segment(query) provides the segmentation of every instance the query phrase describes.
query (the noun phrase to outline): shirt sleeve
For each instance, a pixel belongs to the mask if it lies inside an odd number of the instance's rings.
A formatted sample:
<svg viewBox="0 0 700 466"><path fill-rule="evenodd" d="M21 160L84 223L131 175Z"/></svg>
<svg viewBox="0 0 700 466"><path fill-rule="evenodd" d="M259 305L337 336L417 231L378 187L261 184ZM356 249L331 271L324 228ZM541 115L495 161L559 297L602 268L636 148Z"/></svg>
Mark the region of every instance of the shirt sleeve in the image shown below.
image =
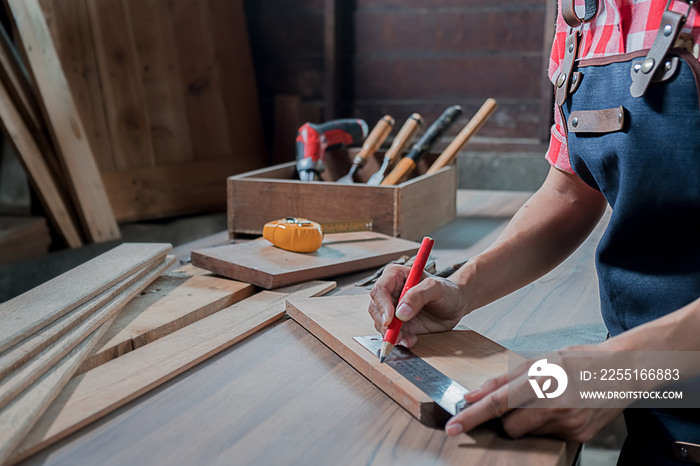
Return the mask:
<svg viewBox="0 0 700 466"><path fill-rule="evenodd" d="M550 143L545 158L552 166L567 173L574 174L574 172L570 165L567 140L561 116L555 104L554 109L554 124L551 128L550 135ZM561 66L564 56L567 31L567 25L560 14L557 14L557 19L555 35L549 61L548 76L553 85L560 72ZM561 2L559 2L559 10L561 7Z"/></svg>

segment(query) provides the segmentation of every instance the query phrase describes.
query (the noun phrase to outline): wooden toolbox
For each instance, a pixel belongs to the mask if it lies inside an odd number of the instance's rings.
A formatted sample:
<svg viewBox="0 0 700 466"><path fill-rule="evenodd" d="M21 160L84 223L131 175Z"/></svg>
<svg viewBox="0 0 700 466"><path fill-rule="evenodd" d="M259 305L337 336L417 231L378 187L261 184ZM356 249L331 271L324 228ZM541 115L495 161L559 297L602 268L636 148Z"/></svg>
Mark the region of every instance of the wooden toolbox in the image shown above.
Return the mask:
<svg viewBox="0 0 700 466"><path fill-rule="evenodd" d="M351 185L341 184L333 182L348 173L356 150L330 152L325 156L326 169L322 175L322 182L301 182L296 176L295 161L230 177L227 181L228 223L229 236L232 240L243 235L260 235L266 222L286 217L303 217L319 222L328 222L372 219L373 230L390 235L416 241L454 219L456 215L456 191L458 182L456 165L448 166L430 175L424 174L439 154L430 154L420 161L410 178L397 186L369 186L363 183L379 169L385 153L379 151L355 175L356 183Z"/></svg>

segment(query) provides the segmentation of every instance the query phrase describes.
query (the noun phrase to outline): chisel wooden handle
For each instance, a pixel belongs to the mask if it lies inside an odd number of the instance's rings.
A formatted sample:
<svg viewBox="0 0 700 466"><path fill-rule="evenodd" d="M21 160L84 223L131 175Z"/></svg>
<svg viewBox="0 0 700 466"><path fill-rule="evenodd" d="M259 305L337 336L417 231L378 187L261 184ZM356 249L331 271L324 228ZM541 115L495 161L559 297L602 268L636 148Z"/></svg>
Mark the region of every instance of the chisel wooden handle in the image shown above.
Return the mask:
<svg viewBox="0 0 700 466"><path fill-rule="evenodd" d="M385 158L390 160L390 164L394 164L407 145L411 142L422 123L422 118L420 114L414 112L406 121L394 139L391 146L385 154Z"/></svg>
<svg viewBox="0 0 700 466"><path fill-rule="evenodd" d="M364 142L360 151L353 160L353 164L355 164L362 167L371 155L375 153L388 136L392 129L395 121L393 117L385 115L374 127Z"/></svg>
<svg viewBox="0 0 700 466"><path fill-rule="evenodd" d="M457 105L450 107L444 111L440 117L430 126L426 132L412 148L408 155L401 160L387 177L380 184L384 186L397 184L414 169L416 164L424 154L428 152L441 136L447 131L462 112L461 106Z"/></svg>
<svg viewBox="0 0 700 466"><path fill-rule="evenodd" d="M470 139L483 125L486 121L494 112L498 107L497 102L493 99L489 97L473 117L448 146L428 170L425 174L430 174L439 170L445 166L453 163L457 155Z"/></svg>

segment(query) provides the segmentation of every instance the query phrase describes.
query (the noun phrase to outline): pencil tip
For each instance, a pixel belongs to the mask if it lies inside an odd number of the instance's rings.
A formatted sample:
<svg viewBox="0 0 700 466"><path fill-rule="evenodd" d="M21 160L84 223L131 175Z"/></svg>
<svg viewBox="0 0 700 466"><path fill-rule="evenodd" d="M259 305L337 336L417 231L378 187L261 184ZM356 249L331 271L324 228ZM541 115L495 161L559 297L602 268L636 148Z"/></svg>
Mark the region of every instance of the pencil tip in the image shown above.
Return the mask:
<svg viewBox="0 0 700 466"><path fill-rule="evenodd" d="M384 356L380 356L380 363L383 363L385 361L386 357Z"/></svg>

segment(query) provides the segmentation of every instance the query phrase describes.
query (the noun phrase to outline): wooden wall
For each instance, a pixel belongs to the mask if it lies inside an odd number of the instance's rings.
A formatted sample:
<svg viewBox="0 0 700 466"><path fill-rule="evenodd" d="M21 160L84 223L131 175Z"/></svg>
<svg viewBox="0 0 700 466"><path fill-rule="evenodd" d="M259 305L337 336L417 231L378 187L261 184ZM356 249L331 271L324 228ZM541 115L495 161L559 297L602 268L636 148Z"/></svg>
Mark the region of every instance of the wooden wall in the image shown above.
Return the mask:
<svg viewBox="0 0 700 466"><path fill-rule="evenodd" d="M272 127L274 95L279 94L296 94L309 104L325 109L327 96L324 91L326 50L324 46L324 13L329 4L334 4L339 11L337 29L341 43L338 48L340 116L355 116L365 118L371 126L386 112L401 122L413 112L420 112L430 122L450 105L461 104L466 114L452 132L457 131L488 97L497 98L500 108L478 135L496 138L535 138L538 142L547 132L550 122L552 90L546 79L544 64L549 52L547 17L555 3L551 0L247 0L245 4L266 131Z"/></svg>
<svg viewBox="0 0 700 466"><path fill-rule="evenodd" d="M159 217L225 208L225 177L261 167L265 161L259 106L242 0L41 0L46 18L109 195L117 219L122 221Z"/></svg>

